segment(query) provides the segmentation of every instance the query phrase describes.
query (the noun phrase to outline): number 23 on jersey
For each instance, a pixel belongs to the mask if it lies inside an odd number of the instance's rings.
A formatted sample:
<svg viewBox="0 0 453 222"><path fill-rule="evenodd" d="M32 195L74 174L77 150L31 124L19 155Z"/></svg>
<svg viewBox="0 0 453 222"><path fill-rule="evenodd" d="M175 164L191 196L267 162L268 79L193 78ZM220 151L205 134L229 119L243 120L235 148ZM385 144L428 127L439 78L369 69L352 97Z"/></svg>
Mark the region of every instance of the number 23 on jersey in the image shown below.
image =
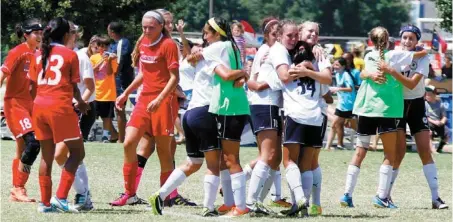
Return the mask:
<svg viewBox="0 0 453 222"><path fill-rule="evenodd" d="M46 70L49 69L56 75L52 78L51 76L46 76L43 79L43 75L44 71L42 68L38 75L37 80L38 85L56 85L60 82L62 74L61 71L62 66L63 68L64 61L63 57L60 55L51 55L49 60L46 66ZM42 57L42 55L41 55L37 57L36 62L36 66L37 66L41 65ZM52 63L52 65L49 64Z"/></svg>

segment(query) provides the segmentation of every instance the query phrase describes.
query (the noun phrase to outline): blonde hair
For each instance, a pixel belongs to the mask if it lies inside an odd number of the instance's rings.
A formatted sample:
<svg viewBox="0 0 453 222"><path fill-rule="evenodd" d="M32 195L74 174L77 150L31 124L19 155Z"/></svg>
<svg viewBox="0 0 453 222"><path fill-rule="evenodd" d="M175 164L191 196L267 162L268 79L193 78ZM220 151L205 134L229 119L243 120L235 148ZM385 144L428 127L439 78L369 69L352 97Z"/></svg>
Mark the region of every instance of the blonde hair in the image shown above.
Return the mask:
<svg viewBox="0 0 453 222"><path fill-rule="evenodd" d="M320 26L320 24L316 22L310 21L306 21L302 22L299 26L298 24L298 30L299 32L303 30L305 28L310 25L316 25L318 29L318 33L319 32Z"/></svg>
<svg viewBox="0 0 453 222"><path fill-rule="evenodd" d="M297 27L296 21L295 23L293 20L285 19L283 20L281 20L278 24L277 30L279 35L281 36L283 33L285 25L286 26L288 26L293 25Z"/></svg>
<svg viewBox="0 0 453 222"><path fill-rule="evenodd" d="M88 45L87 52L88 57L91 57L94 53L91 48L92 44L98 44L100 37L99 35L93 35L90 40Z"/></svg>
<svg viewBox="0 0 453 222"><path fill-rule="evenodd" d="M239 28L242 34L244 33L244 28L242 24L240 22L236 21L237 22L233 22L230 27L232 32L234 30L232 29L236 26Z"/></svg>
<svg viewBox="0 0 453 222"><path fill-rule="evenodd" d="M143 34L142 34L137 41L135 45L132 54L131 52L132 62L132 67L136 68L139 60L139 55L140 55L139 51L139 47L144 36Z"/></svg>
<svg viewBox="0 0 453 222"><path fill-rule="evenodd" d="M383 27L379 26L374 28L369 32L369 37L372 42L377 50L379 51L379 56L381 61L383 61L385 60L384 55L384 51L386 48L389 41L389 35L388 30Z"/></svg>

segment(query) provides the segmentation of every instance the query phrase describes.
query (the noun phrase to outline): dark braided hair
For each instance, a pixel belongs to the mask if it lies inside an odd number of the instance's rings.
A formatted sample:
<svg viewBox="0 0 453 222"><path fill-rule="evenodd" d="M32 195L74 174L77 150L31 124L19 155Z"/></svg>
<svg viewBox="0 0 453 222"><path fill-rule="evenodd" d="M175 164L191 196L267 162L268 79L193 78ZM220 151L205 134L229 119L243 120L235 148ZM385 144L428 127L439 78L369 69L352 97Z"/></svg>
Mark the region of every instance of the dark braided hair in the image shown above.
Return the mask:
<svg viewBox="0 0 453 222"><path fill-rule="evenodd" d="M70 27L69 22L65 19L61 17L57 17L57 18L52 19L44 30L43 35L41 51L42 55L42 61L43 77L45 76L45 72L48 58L53 47L49 44L53 42L63 44L64 39L65 35L69 33L70 29Z"/></svg>
<svg viewBox="0 0 453 222"><path fill-rule="evenodd" d="M217 24L221 29L225 31L227 37L220 35L221 41L230 41L232 44L235 57L235 61L238 68L241 61L239 53L239 48L236 43L232 35L231 31L230 26L227 22L227 21L221 18L217 17L214 18L214 19ZM206 24L213 33L214 33L218 32L207 22Z"/></svg>

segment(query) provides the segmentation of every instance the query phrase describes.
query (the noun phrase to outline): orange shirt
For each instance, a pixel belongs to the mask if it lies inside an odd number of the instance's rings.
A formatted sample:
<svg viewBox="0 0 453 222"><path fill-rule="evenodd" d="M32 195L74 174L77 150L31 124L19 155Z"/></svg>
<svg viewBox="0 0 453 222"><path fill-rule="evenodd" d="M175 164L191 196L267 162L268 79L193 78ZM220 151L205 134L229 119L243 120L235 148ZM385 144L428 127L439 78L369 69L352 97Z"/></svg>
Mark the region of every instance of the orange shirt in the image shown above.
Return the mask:
<svg viewBox="0 0 453 222"><path fill-rule="evenodd" d="M72 107L73 89L74 91L73 84L80 82L78 55L73 51L60 44L52 44L52 48L48 59L44 77L43 78L42 59L42 55L37 57L36 61L34 61L29 73L29 76L31 80L37 83L37 94L34 101L35 105L40 105L50 107Z"/></svg>
<svg viewBox="0 0 453 222"><path fill-rule="evenodd" d="M139 65L141 70L143 74L143 86L142 95L146 95L157 94L161 92L167 84L170 78L169 70L178 70L179 66L178 51L179 51L175 43L171 38L162 36L162 38L156 43L151 43L148 38L144 37L139 47L140 53L140 61Z"/></svg>
<svg viewBox="0 0 453 222"><path fill-rule="evenodd" d="M29 48L26 43L22 43L9 51L4 63L1 67L1 71L7 76L7 80L5 96L4 98L5 100L13 98L26 99L24 100L33 101L30 93L30 81L27 76L27 74L29 71L31 63L35 60L34 51Z"/></svg>
<svg viewBox="0 0 453 222"><path fill-rule="evenodd" d="M116 88L115 77L114 72L115 74L118 68L118 64L116 59L112 59L110 62L112 71L112 73L108 73L107 67L105 64L101 65L98 71L94 72L96 96L95 101L115 101L117 96L116 93ZM99 53L91 56L90 59L93 67L94 67L103 60L102 55Z"/></svg>

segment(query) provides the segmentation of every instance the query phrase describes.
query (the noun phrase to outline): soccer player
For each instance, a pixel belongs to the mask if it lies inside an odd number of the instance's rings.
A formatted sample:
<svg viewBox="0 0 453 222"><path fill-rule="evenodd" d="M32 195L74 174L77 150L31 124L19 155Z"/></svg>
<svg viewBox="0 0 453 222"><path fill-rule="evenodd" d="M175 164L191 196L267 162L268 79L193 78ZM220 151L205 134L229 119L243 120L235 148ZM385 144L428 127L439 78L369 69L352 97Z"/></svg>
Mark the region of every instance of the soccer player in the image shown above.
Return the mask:
<svg viewBox="0 0 453 222"><path fill-rule="evenodd" d="M7 78L4 100L4 112L8 127L16 139L16 154L12 164L12 177L13 187L10 191L10 200L20 202L35 202L35 200L28 197L25 187L29 177L31 168L40 151L40 144L35 138L34 126L31 118L33 106L33 99L30 91L31 83L27 77L27 73L31 65L35 59L34 53L42 40L42 33L43 27L38 19L34 18L25 21L16 27L16 33L19 38L26 41L9 51L4 63L1 67L0 76L0 88Z"/></svg>
<svg viewBox="0 0 453 222"><path fill-rule="evenodd" d="M404 103L403 98L403 89L402 84L389 74L385 74L379 67L379 61L386 61L400 73L401 67L411 64L413 58L421 57L427 54L426 50L418 53L404 51L386 50L389 43L389 35L387 30L382 27L376 27L370 31L369 36L375 47L372 51L367 54L365 58L365 68L360 75L363 81L358 92L352 113L358 115L357 144L356 151L348 168L344 195L340 200L341 205L347 207L354 207L352 200L352 193L355 187L361 164L369 147L371 135L375 135L377 130L383 142L385 158L380 168L378 194L373 200L375 207L389 207L393 206L387 197L391 182L393 166L395 162L397 132L397 119L403 116Z"/></svg>
<svg viewBox="0 0 453 222"><path fill-rule="evenodd" d="M410 126L411 135L415 137L418 152L423 165L423 170L431 192L433 209L448 209L448 207L439 196L438 191L438 179L436 165L431 155L429 126L425 110L425 101L424 97L425 93L424 78L428 76L429 68L429 56L427 55L421 58L414 59L411 64L404 68L401 73L383 63L383 71L392 75L394 78L402 83L404 87L404 116L397 121L398 136L397 153L393 169L388 198L392 205L396 207L391 198L390 193L399 171L399 167L406 153L406 124ZM417 44L421 37L421 32L419 28L413 25L408 25L401 28L400 33L402 49L406 51L415 51Z"/></svg>
<svg viewBox="0 0 453 222"><path fill-rule="evenodd" d="M72 102L73 97L77 101L74 106L85 114L89 108L85 101L84 101L76 84L80 82L79 69L79 61L76 53L63 45L70 38L70 26L67 20L61 17L58 17L51 20L44 30L43 35L41 53L29 73L30 79L37 84L37 94L34 101L33 112L33 123L35 127L36 139L39 140L42 148L42 156L39 175L39 181L41 192L41 202L38 207L38 211L43 213L56 211L65 212L79 212L67 200L68 193L74 181L75 175L79 165L83 159L85 154L83 141L78 122L78 117L74 110ZM64 142L69 151L69 156L64 166L56 195L51 198L52 190L52 181L51 176L55 150L55 143Z"/></svg>
<svg viewBox="0 0 453 222"><path fill-rule="evenodd" d="M174 169L172 153L170 148L173 135L173 128L177 113L177 103L174 91L178 82L179 76L178 50L176 45L165 28L165 22L163 16L159 13L155 11L149 11L143 16L142 23L143 37L140 42L139 49L139 54L135 54L134 59L139 59L140 69L139 75L135 78L131 85L116 99L116 106L121 109L128 96L143 83L143 90L127 125L124 146L125 156L123 169L125 192L121 196L111 203L114 206L122 206L137 201L136 190L136 178L138 166L136 151L137 146L141 138L146 134L155 140L161 167L161 183L162 185Z"/></svg>

